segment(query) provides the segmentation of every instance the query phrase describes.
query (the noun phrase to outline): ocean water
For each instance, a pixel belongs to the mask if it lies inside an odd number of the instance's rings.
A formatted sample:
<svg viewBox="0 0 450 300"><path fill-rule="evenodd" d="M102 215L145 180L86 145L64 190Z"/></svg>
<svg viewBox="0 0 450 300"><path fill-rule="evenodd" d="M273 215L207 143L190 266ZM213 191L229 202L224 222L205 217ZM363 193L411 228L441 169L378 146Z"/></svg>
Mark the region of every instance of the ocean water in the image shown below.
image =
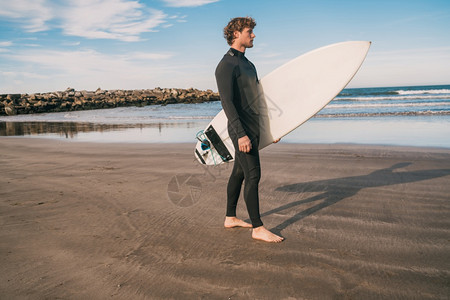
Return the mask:
<svg viewBox="0 0 450 300"><path fill-rule="evenodd" d="M345 89L324 109L318 114L322 117L363 117L386 116L414 116L425 115L429 116L450 115L450 85L442 85L440 86L424 86L402 87L367 88L359 89Z"/></svg>
<svg viewBox="0 0 450 300"><path fill-rule="evenodd" d="M429 86L360 88L345 89L329 104L313 118L283 138L282 142L297 143L345 143L439 147L450 148L450 85ZM19 136L60 139L77 141L154 143L195 142L196 133L205 128L209 122L221 109L220 102L196 104L176 104L163 106L130 107L85 111L9 116L0 117L0 136Z"/></svg>

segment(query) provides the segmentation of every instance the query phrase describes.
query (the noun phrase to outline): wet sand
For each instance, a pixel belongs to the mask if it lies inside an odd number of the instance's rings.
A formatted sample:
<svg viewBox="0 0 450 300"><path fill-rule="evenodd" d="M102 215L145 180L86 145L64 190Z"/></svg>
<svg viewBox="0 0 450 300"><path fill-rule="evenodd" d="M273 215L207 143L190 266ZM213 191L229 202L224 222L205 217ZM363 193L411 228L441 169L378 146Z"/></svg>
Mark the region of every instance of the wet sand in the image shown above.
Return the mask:
<svg viewBox="0 0 450 300"><path fill-rule="evenodd" d="M232 165L204 168L194 161L192 144L103 144L20 138L0 138L0 251L1 257L0 298L65 299L310 299L448 299L450 292L450 150L380 146L279 144L262 151L261 209L265 226L287 238L282 244L270 244L252 240L250 229L223 229L226 184ZM246 219L245 204L241 198L237 215Z"/></svg>

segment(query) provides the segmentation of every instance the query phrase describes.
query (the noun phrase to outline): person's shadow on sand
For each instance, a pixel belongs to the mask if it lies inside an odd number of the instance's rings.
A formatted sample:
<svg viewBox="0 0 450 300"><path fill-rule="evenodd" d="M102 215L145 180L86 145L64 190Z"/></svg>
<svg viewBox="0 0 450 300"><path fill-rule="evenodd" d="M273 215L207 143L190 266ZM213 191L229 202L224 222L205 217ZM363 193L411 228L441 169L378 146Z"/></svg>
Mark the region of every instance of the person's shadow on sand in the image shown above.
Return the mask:
<svg viewBox="0 0 450 300"><path fill-rule="evenodd" d="M322 193L309 198L292 202L266 212L262 213L262 217L283 211L307 203L319 201L317 205L313 206L298 213L270 230L279 234L284 229L298 221L342 200L355 195L361 190L365 188L386 186L400 184L416 182L450 175L450 169L440 169L424 170L401 172L394 172L394 170L405 167L412 164L408 162L395 164L389 168L378 170L366 175L355 176L317 181L292 184L276 188L276 191L292 193L318 192Z"/></svg>

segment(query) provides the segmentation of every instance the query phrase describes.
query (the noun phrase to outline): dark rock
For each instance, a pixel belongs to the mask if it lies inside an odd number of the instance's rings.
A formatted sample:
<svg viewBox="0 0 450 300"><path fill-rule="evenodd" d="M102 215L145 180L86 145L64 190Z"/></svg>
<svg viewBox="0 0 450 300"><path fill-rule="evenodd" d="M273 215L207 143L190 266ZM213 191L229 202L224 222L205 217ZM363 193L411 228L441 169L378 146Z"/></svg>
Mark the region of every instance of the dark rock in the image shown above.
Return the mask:
<svg viewBox="0 0 450 300"><path fill-rule="evenodd" d="M103 90L99 88L95 91L77 91L72 88L68 88L63 92L59 91L46 93L20 94L6 94L0 95L0 115L24 114L29 113L48 112L108 108L126 106L164 105L180 103L199 103L209 101L216 101L220 100L219 95L210 90L203 91L192 88L186 89L164 88L157 87L153 89L133 90Z"/></svg>
<svg viewBox="0 0 450 300"><path fill-rule="evenodd" d="M17 112L15 108L13 107L15 106L9 105L7 107L6 105L4 110L7 115L12 116L17 114Z"/></svg>

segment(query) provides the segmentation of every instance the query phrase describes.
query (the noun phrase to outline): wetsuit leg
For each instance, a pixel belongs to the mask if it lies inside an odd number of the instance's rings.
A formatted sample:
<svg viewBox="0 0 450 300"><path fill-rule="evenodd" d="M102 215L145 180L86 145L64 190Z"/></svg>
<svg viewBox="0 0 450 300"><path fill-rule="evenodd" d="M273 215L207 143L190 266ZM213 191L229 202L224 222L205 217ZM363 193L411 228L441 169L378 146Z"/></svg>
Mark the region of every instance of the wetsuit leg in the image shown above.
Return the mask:
<svg viewBox="0 0 450 300"><path fill-rule="evenodd" d="M231 217L236 217L236 209L241 190L242 185L244 178L244 173L241 167L241 164L235 160L233 168L228 182L227 189L227 211L226 216ZM235 153L235 158L237 158L236 155Z"/></svg>
<svg viewBox="0 0 450 300"><path fill-rule="evenodd" d="M261 175L259 153L257 144L252 146L252 150L248 153L241 152L238 150L235 153L235 160L233 170L231 174L227 189L228 194L227 207L227 214L234 212L235 213L237 201L242 184L242 180L244 180L244 198L252 225L255 228L263 225L260 217L259 206L259 197L258 188ZM238 149L236 142L235 149Z"/></svg>

